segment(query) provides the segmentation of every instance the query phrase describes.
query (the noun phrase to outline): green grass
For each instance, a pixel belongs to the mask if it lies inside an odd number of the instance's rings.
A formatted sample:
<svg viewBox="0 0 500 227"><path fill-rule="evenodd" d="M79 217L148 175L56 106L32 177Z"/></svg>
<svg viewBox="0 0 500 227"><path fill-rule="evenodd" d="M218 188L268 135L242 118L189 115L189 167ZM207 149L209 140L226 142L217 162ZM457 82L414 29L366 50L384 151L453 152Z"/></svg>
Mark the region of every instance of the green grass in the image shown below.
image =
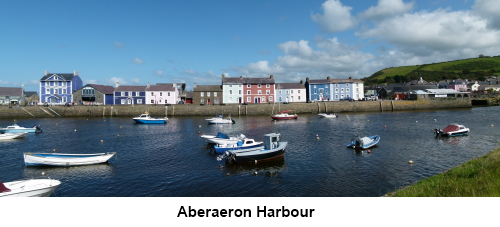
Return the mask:
<svg viewBox="0 0 500 227"><path fill-rule="evenodd" d="M384 74L377 77L375 78L379 79L383 79L388 76L392 77L396 75L405 75L419 68L421 66L404 66L402 67L398 67L390 68L383 70Z"/></svg>
<svg viewBox="0 0 500 227"><path fill-rule="evenodd" d="M474 159L448 171L423 180L412 185L392 193L389 193L388 196L401 197L500 197L500 149L497 149L492 152L484 156Z"/></svg>

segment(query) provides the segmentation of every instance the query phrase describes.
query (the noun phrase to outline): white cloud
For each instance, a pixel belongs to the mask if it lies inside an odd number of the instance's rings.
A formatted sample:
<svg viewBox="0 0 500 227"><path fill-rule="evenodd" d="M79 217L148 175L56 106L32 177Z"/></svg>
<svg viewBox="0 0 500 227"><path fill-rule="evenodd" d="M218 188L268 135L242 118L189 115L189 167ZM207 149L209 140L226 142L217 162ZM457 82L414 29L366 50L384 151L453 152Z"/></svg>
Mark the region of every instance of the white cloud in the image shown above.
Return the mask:
<svg viewBox="0 0 500 227"><path fill-rule="evenodd" d="M354 27L357 23L355 18L351 16L350 10L351 12L352 7L347 6L343 6L339 0L328 0L322 4L323 11L323 15L321 14L311 14L312 20L319 24L323 31L330 33L338 32Z"/></svg>
<svg viewBox="0 0 500 227"><path fill-rule="evenodd" d="M125 47L123 43L117 42L115 40L114 45L113 47L119 49L125 49Z"/></svg>
<svg viewBox="0 0 500 227"><path fill-rule="evenodd" d="M145 62L137 57L133 59L132 62L138 64L144 64Z"/></svg>
<svg viewBox="0 0 500 227"><path fill-rule="evenodd" d="M473 7L474 11L480 16L488 19L489 24L492 28L499 29L500 29L500 2L497 0L476 0L476 1Z"/></svg>
<svg viewBox="0 0 500 227"><path fill-rule="evenodd" d="M163 70L157 70L153 72L153 75L159 76L159 77L163 76L163 72L164 74Z"/></svg>
<svg viewBox="0 0 500 227"><path fill-rule="evenodd" d="M191 69L187 69L183 71L183 73L194 76L198 74L195 70Z"/></svg>
<svg viewBox="0 0 500 227"><path fill-rule="evenodd" d="M90 84L98 84L100 83L96 80L91 80L93 79L89 80L83 79L82 82L83 80L83 85Z"/></svg>
<svg viewBox="0 0 500 227"><path fill-rule="evenodd" d="M379 0L377 6L372 6L368 9L359 15L361 16L361 17L369 19L377 20L381 20L388 17L396 15L399 15L409 11L413 8L414 4L414 2L412 2L406 3L401 0Z"/></svg>
<svg viewBox="0 0 500 227"><path fill-rule="evenodd" d="M357 33L366 39L375 39L380 42L386 42L390 44L396 45L400 48L409 50L414 49L419 49L422 51L456 51L456 49L462 49L471 48L476 49L489 48L500 45L500 32L496 30L488 29L486 19L477 16L467 11L460 11L450 12L442 9L431 12L419 12L385 20L373 28Z"/></svg>

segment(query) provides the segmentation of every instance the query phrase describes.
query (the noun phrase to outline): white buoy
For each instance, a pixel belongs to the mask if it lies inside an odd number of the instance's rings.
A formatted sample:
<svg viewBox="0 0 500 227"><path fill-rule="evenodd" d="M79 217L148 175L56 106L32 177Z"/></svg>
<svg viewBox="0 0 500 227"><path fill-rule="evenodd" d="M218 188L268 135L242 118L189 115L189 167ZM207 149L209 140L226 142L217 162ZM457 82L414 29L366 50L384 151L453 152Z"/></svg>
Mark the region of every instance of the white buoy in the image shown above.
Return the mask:
<svg viewBox="0 0 500 227"><path fill-rule="evenodd" d="M45 175L45 172L42 172L41 175Z"/></svg>
<svg viewBox="0 0 500 227"><path fill-rule="evenodd" d="M411 160L408 161L409 164L413 164L413 161Z"/></svg>
<svg viewBox="0 0 500 227"><path fill-rule="evenodd" d="M105 140L100 140L101 143L105 142L103 141Z"/></svg>
<svg viewBox="0 0 500 227"><path fill-rule="evenodd" d="M258 175L258 172L256 171L255 170L254 175Z"/></svg>

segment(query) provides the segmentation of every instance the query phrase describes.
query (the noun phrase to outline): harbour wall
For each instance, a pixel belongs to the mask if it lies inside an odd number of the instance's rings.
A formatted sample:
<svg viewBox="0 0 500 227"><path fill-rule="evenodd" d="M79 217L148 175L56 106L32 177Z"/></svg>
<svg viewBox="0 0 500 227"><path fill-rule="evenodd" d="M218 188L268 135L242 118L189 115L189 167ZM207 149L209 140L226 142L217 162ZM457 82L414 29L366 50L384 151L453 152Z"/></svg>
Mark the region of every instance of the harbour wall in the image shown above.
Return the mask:
<svg viewBox="0 0 500 227"><path fill-rule="evenodd" d="M332 113L353 112L374 112L393 111L414 110L437 109L460 108L472 108L471 99L453 99L415 100L395 100L373 101L359 101L351 102L347 101L333 102L300 103L280 104L255 104L241 105L237 104L215 105L193 105L189 104L167 105L113 105L93 106L79 105L66 107L62 106L22 106L9 108L8 106L0 106L0 118L16 119L17 118L40 118L63 117L134 117L148 111L152 117L175 116L212 116L222 113L226 116L230 114L233 116L246 115L269 115L280 111L289 110L293 113L315 113L328 112Z"/></svg>

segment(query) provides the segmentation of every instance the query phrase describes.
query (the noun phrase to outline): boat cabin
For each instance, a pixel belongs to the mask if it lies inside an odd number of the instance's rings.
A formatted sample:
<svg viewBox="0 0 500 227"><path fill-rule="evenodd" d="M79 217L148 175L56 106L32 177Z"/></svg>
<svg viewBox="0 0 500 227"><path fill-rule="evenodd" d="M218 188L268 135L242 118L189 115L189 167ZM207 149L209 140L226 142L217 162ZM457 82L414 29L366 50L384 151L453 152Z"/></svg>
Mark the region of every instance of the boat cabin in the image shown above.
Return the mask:
<svg viewBox="0 0 500 227"><path fill-rule="evenodd" d="M280 138L280 134L278 133L271 133L269 134L265 134L264 137L264 141L265 149L269 150L272 149L277 148L279 145Z"/></svg>

